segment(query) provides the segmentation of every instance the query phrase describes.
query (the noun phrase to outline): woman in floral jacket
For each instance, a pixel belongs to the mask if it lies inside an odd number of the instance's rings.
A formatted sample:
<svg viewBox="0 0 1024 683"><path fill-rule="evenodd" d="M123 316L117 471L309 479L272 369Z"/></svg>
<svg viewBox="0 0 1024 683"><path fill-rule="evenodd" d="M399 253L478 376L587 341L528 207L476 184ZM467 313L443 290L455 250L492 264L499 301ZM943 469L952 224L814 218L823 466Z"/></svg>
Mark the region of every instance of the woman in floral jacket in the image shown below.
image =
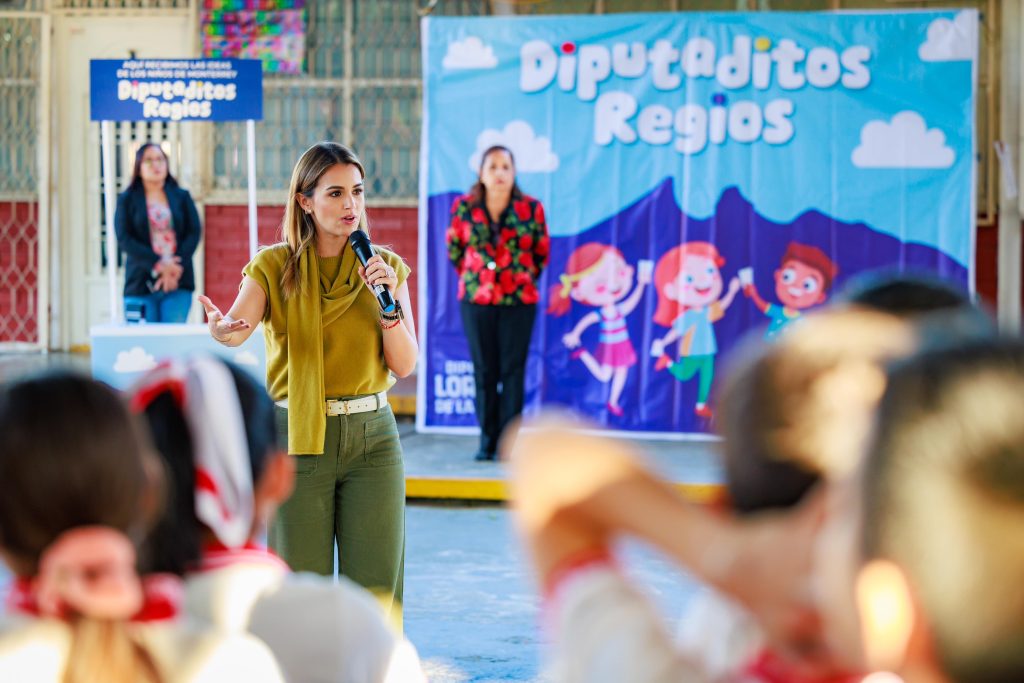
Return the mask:
<svg viewBox="0 0 1024 683"><path fill-rule="evenodd" d="M459 274L458 293L461 315L474 368L476 391L475 408L481 431L480 447L475 460L496 460L497 440L506 425L522 411L526 360L539 297L537 281L548 260L549 240L541 202L522 193L516 182L514 161L510 149L495 145L483 153L478 180L467 195L457 198L452 207L450 224L446 236L450 260Z"/></svg>

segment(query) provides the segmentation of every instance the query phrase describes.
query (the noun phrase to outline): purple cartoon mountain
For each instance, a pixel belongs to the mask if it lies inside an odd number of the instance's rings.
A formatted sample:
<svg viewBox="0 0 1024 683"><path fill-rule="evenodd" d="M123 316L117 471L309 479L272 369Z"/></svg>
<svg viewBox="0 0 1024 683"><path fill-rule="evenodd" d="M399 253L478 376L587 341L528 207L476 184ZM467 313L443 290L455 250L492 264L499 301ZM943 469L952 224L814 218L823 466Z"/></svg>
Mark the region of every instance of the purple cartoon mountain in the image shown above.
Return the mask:
<svg viewBox="0 0 1024 683"><path fill-rule="evenodd" d="M608 219L572 236L552 238L551 260L541 282L544 295L566 269L566 260L577 245L590 241L615 245L630 265L646 259L657 262L662 255L682 243L698 241L714 243L722 259L721 276L727 283L743 268L753 268L753 285L768 301L776 298L776 271L792 242L822 251L835 264L837 273L830 290L835 292L850 277L871 268L928 271L967 287L968 269L936 249L918 244L904 243L865 224L841 222L817 211L808 211L788 223L776 223L760 215L735 187L724 190L713 215L702 219L688 216L679 209L671 180L666 180L644 197ZM655 370L655 360L649 352L654 337L662 337L668 329L652 322L657 303L654 289L649 287L626 323L640 360L622 388L622 404L631 407L621 416L608 412L608 385L597 381L572 359L561 339L588 310L585 305L563 317L545 316L546 298L540 302L527 376L527 403L531 406L553 403L571 406L612 428L656 432L698 432L707 430L707 421L694 415L697 387L695 382L679 382L666 372ZM426 401L444 399L449 387L444 386L443 358L467 357L457 308L455 272L446 260L443 244L449 209L455 194L430 197L427 253L431 270L441 287L427 293L431 335L426 341ZM767 318L751 299L741 295L714 326L719 364L746 331L767 326ZM451 424L476 425L463 396L462 411L452 411ZM597 328L583 333L583 343L594 347ZM549 226L556 232L566 226Z"/></svg>

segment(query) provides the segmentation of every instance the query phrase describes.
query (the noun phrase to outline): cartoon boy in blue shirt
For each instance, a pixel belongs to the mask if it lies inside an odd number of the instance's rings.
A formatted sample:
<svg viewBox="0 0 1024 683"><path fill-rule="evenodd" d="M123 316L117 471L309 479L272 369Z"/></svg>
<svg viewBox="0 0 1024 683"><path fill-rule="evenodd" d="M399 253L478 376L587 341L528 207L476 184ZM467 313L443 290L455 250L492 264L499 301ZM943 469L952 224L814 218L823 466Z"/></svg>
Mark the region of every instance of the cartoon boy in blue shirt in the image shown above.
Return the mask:
<svg viewBox="0 0 1024 683"><path fill-rule="evenodd" d="M760 297L753 283L743 285L744 293L770 321L765 338L771 341L789 324L798 319L804 310L825 302L832 283L838 272L836 265L824 252L816 247L793 242L788 246L781 260L781 267L775 271L776 295L780 304L769 303Z"/></svg>

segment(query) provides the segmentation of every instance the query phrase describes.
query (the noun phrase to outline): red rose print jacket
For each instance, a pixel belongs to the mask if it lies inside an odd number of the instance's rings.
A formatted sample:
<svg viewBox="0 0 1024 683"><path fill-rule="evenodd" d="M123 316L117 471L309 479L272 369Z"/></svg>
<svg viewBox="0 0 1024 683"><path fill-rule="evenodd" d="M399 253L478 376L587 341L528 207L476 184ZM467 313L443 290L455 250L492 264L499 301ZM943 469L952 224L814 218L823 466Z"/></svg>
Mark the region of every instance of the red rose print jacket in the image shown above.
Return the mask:
<svg viewBox="0 0 1024 683"><path fill-rule="evenodd" d="M484 305L536 304L539 299L537 280L547 263L549 250L549 239L542 205L538 200L524 195L514 199L504 215L504 222L494 225L500 234L492 234L491 224L484 208L465 195L457 198L452 205L450 223L446 235L449 257L459 275L458 300Z"/></svg>

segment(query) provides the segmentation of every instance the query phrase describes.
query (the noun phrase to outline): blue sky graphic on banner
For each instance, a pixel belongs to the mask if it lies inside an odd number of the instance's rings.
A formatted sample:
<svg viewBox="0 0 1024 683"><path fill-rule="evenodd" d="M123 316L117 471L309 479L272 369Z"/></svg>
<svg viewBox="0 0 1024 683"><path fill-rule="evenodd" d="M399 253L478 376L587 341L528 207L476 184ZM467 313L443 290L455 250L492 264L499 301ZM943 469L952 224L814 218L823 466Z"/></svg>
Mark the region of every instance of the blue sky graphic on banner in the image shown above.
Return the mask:
<svg viewBox="0 0 1024 683"><path fill-rule="evenodd" d="M974 117L978 19L974 12L649 14L531 18L428 18L423 21L424 123L421 168L421 316L424 336L417 415L421 429L474 427L472 370L458 312L457 273L448 261L445 238L452 202L474 183L482 150L500 142L515 153L520 187L544 205L551 241L551 260L540 281L541 297L527 372L527 412L542 404L568 404L614 430L680 435L706 433L720 358L746 331L761 326L769 337L804 312L822 303L851 276L870 269L926 270L973 288L974 210ZM596 321L607 314L574 294L568 311L553 310L551 291L563 275L596 277L573 264L588 263L609 262L622 279L617 309L624 317L636 362L605 366Z"/></svg>

